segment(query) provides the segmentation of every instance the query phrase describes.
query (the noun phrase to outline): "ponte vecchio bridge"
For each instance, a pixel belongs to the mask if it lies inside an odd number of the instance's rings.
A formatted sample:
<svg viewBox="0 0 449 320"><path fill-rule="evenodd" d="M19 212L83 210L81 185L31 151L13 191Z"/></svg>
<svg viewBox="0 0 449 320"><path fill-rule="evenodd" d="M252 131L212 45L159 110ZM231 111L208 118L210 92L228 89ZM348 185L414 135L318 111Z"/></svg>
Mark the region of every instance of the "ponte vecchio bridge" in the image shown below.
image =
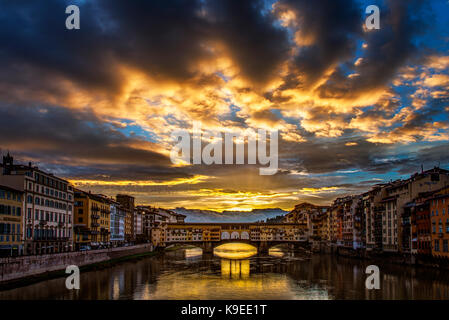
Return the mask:
<svg viewBox="0 0 449 320"><path fill-rule="evenodd" d="M250 244L257 248L259 253L267 252L270 247L284 243L289 245L289 247L304 247L309 243L306 234L307 227L305 224L283 223L186 223L172 223L167 224L166 235L164 242L166 246L177 244L184 244L193 245L201 248L204 253L211 253L215 247L225 243L237 242Z"/></svg>

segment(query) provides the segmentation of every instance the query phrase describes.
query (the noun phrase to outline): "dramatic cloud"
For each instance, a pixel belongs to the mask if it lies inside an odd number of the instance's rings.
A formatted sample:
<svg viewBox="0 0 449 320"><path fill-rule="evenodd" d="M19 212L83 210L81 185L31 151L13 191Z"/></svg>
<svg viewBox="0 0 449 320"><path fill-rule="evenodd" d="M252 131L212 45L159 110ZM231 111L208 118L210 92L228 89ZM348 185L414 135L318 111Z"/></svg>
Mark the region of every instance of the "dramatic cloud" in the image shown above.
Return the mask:
<svg viewBox="0 0 449 320"><path fill-rule="evenodd" d="M366 190L373 183L400 177L419 170L420 166L449 165L447 143L449 139L449 49L447 19L449 4L440 1L388 0L380 2L381 30L367 30L364 25L367 0L250 0L172 0L168 1L76 0L20 1L4 0L0 6L0 149L9 150L22 162L30 161L70 180L78 186L111 195L125 191L136 196L138 202L171 207L248 210L252 208L280 207L286 209L303 200L324 204L337 196ZM178 129L192 130L192 120L201 121L203 129L234 133L246 133L259 128L279 130L279 172L273 176L260 176L257 165L173 165L168 155L173 144L169 134ZM81 30L67 30L65 9L68 4L78 4L81 12Z"/></svg>

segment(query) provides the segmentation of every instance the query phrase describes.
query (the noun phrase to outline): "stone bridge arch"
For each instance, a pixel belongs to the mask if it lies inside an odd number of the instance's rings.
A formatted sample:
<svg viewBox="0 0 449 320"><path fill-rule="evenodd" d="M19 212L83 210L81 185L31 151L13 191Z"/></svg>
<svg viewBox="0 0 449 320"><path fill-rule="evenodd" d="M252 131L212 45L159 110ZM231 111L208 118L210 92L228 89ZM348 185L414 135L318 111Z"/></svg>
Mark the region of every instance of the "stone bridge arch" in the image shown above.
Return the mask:
<svg viewBox="0 0 449 320"><path fill-rule="evenodd" d="M202 249L204 253L213 253L214 249L219 246L228 243L244 243L249 244L256 248L258 253L268 253L269 249L278 245L285 244L291 249L295 249L300 248L309 249L309 246L307 242L290 242L268 241L252 241L248 239L234 239L231 237L228 239L223 239L220 241L203 241L193 242L195 241L187 242L171 242L169 246L176 245L187 245L196 247Z"/></svg>

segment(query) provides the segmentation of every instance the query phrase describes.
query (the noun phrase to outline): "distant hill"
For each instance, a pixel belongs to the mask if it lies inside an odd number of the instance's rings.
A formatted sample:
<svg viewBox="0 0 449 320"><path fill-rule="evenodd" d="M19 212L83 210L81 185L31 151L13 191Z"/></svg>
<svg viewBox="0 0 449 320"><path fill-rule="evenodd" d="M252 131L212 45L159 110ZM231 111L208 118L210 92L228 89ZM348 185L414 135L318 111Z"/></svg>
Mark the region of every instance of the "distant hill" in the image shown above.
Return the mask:
<svg viewBox="0 0 449 320"><path fill-rule="evenodd" d="M210 210L189 209L181 208L171 209L180 214L186 215L185 222L254 222L268 219L273 218L277 216L285 215L289 211L285 211L279 208L255 209L249 212L245 211L225 211L221 212Z"/></svg>

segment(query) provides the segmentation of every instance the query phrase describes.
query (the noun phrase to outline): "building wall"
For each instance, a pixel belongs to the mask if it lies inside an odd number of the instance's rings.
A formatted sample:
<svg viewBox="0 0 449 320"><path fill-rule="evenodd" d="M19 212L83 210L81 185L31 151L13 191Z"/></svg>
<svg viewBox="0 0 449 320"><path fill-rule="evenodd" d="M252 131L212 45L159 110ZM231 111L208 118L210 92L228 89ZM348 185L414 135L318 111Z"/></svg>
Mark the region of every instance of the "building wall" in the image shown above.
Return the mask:
<svg viewBox="0 0 449 320"><path fill-rule="evenodd" d="M430 209L432 249L432 256L438 258L449 258L449 212L448 214L449 206L449 195L438 195L430 200Z"/></svg>
<svg viewBox="0 0 449 320"><path fill-rule="evenodd" d="M43 172L36 167L29 165L13 164L13 158L9 156L3 158L2 169L2 173L0 176L0 184L14 188L24 192L24 204L22 218L22 233L24 241L24 254L40 254L60 252L65 252L73 249L72 232L73 202L73 190L69 183L65 180L57 177L50 173Z"/></svg>
<svg viewBox="0 0 449 320"><path fill-rule="evenodd" d="M133 232L133 213L130 209L124 208L125 216L125 241L130 242L134 241Z"/></svg>
<svg viewBox="0 0 449 320"><path fill-rule="evenodd" d="M116 244L125 242L125 217L126 213L125 212L119 203L111 202L110 205L110 209L111 213L110 218L110 241Z"/></svg>
<svg viewBox="0 0 449 320"><path fill-rule="evenodd" d="M110 239L110 204L108 200L97 195L85 192L80 190L76 190L75 195L75 239L76 247L78 248L82 245L86 245L88 244L95 247L102 243L105 244L109 243Z"/></svg>
<svg viewBox="0 0 449 320"><path fill-rule="evenodd" d="M0 186L0 256L12 256L21 255L23 252L23 232L22 234L23 227L22 223L23 207L23 192L15 189Z"/></svg>

